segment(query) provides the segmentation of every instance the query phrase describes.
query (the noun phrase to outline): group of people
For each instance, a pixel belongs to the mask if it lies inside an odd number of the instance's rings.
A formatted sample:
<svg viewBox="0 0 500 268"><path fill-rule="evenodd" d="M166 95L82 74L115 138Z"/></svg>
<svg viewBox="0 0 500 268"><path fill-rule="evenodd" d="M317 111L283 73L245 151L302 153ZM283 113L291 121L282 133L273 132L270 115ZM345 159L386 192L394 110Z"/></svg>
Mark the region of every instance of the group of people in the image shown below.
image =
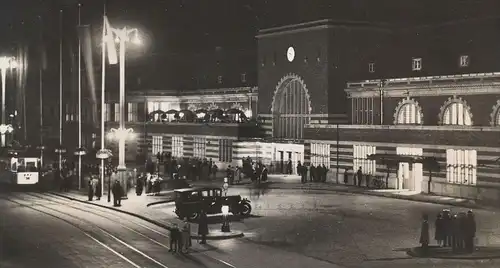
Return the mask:
<svg viewBox="0 0 500 268"><path fill-rule="evenodd" d="M453 214L449 209L445 209L437 215L435 222L435 235L434 237L439 247L451 247L454 252L463 252L472 253L474 250L474 242L476 234L476 221L473 213L470 209L467 213L461 212ZM424 215L421 230L420 243L424 249L428 248L430 241L428 215Z"/></svg>
<svg viewBox="0 0 500 268"><path fill-rule="evenodd" d="M237 167L240 171L240 175L242 171L244 175L252 180L252 182L256 182L258 183L267 181L269 172L268 168L260 161L257 162L252 160L250 156L249 156L243 160L242 170Z"/></svg>
<svg viewBox="0 0 500 268"><path fill-rule="evenodd" d="M174 224L170 231L170 248L169 252L173 252L188 253L189 249L192 245L191 234L191 226L189 222L187 217L185 217L181 228L176 224ZM208 224L208 217L205 211L203 209L200 214L198 230L198 234L200 237L199 244L206 244L206 237L209 231Z"/></svg>
<svg viewBox="0 0 500 268"><path fill-rule="evenodd" d="M297 168L297 172L301 177L301 182L305 184L308 180L308 169L309 171L309 182L326 182L327 176L327 174L329 170L325 165L326 164L319 164L316 166L312 163L309 168L304 164L304 165L299 161L298 160ZM289 160L290 165L291 164L291 160Z"/></svg>
<svg viewBox="0 0 500 268"><path fill-rule="evenodd" d="M159 195L161 190L161 183L163 179L157 174L146 173L146 174L142 173L140 174L139 174L136 180L136 194L137 196L141 196L145 187L145 194Z"/></svg>
<svg viewBox="0 0 500 268"><path fill-rule="evenodd" d="M158 152L156 156L156 163L151 159L148 160L146 164L146 172L153 174L155 173L159 173L162 165L164 170L161 170L164 175L174 179L185 178L193 181L200 180L206 181L211 179L215 179L218 169L217 165L210 159L195 157L189 157L177 158L166 152Z"/></svg>

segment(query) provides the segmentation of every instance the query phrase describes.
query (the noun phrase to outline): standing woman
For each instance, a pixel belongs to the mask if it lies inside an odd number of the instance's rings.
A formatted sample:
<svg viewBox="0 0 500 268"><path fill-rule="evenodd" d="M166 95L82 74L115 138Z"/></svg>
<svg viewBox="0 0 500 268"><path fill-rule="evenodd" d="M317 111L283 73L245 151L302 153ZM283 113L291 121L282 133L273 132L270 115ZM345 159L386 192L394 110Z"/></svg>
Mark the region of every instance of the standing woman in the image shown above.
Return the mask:
<svg viewBox="0 0 500 268"><path fill-rule="evenodd" d="M424 213L423 218L421 225L421 233L419 242L420 242L422 250L425 252L427 252L429 244L430 237L429 234L429 230L428 215Z"/></svg>
<svg viewBox="0 0 500 268"><path fill-rule="evenodd" d="M189 248L192 246L191 237L191 229L190 224L187 217L184 220L184 224L182 230L182 238L183 244L182 242L183 248L184 249L180 249L186 253L188 253Z"/></svg>

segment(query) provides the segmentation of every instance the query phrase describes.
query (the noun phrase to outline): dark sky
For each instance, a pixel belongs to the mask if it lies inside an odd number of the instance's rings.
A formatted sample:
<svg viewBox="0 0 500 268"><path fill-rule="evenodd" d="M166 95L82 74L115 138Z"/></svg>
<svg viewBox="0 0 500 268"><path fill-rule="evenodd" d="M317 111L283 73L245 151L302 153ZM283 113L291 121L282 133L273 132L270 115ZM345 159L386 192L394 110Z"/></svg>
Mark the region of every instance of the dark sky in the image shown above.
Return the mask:
<svg viewBox="0 0 500 268"><path fill-rule="evenodd" d="M240 48L254 45L254 37L258 29L325 18L389 23L396 26L406 26L437 23L451 20L500 17L497 13L500 8L500 1L496 0L107 0L110 20L116 25L123 23L142 29L151 40L151 53L164 53L168 51L212 49L217 46ZM57 36L57 13L62 7L65 11L65 28L69 33L76 21L77 0L2 0L0 11L0 32L2 36L0 43L4 48L20 40L32 40L40 28L37 16L42 15L47 34ZM101 27L100 18L103 0L81 0L83 23L93 24L95 28Z"/></svg>

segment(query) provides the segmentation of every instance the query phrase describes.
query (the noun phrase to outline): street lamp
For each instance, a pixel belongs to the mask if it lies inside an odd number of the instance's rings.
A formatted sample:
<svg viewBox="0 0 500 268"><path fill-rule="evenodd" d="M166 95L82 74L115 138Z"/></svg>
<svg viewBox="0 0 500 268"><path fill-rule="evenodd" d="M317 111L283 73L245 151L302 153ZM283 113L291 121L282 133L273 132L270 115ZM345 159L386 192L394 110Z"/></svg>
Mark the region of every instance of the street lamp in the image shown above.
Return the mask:
<svg viewBox="0 0 500 268"><path fill-rule="evenodd" d="M109 140L117 140L119 147L118 151L119 153L119 161L117 169L119 173L120 179L123 184L122 184L125 194L125 198L127 195L127 180L126 176L125 151L125 140L131 140L135 139L135 134L132 128L128 129L121 126L117 129L113 128L110 131L107 135Z"/></svg>
<svg viewBox="0 0 500 268"><path fill-rule="evenodd" d="M105 169L105 160L112 156L112 154L110 150L108 149L100 149L96 154L96 158L101 159L101 193L105 192L104 191L104 187ZM108 203L111 202L111 180L109 177L108 182L108 196L107 201Z"/></svg>
<svg viewBox="0 0 500 268"><path fill-rule="evenodd" d="M127 194L127 188L125 157L125 141L129 136L133 134L133 130L125 128L125 64L126 46L126 42L131 42L137 45L143 44L139 36L138 30L134 28L132 29L125 27L121 29L117 29L110 27L108 28L114 36L115 42L119 43L119 75L120 79L119 94L119 112L120 116L119 121L119 129L111 129L111 133L118 139L119 145L119 164L117 168L121 182L125 182L123 186L125 190L125 198Z"/></svg>
<svg viewBox="0 0 500 268"><path fill-rule="evenodd" d="M17 63L14 57L0 57L0 68L2 88L2 96L1 94L2 102L2 110L0 130L1 138L1 146L4 147L6 146L6 133L10 133L14 130L11 125L6 125L6 87L6 78L7 70L17 68Z"/></svg>
<svg viewBox="0 0 500 268"><path fill-rule="evenodd" d="M229 206L225 205L223 205L221 209L221 210L223 217L223 222L221 227L221 231L224 232L231 232L230 230L230 226L228 218L229 214Z"/></svg>
<svg viewBox="0 0 500 268"><path fill-rule="evenodd" d="M78 190L80 190L82 185L82 181L81 166L82 162L81 161L82 156L86 155L86 149L82 147L78 148L77 148L74 153L75 156L78 156L79 160L79 164L78 169L79 170L78 175Z"/></svg>

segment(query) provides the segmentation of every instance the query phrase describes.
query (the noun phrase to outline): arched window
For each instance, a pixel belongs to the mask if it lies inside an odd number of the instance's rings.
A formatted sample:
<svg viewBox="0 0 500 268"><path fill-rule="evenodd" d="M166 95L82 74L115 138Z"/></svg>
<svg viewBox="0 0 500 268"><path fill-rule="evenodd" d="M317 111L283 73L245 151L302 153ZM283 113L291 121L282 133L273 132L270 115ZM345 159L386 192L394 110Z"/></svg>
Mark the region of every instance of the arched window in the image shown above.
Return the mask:
<svg viewBox="0 0 500 268"><path fill-rule="evenodd" d="M493 110L491 114L490 115L490 122L491 126L500 126L500 100L497 100L497 101L496 105L493 106Z"/></svg>
<svg viewBox="0 0 500 268"><path fill-rule="evenodd" d="M418 125L422 124L423 119L423 115L422 110L418 103L414 100L408 97L399 103L396 109L394 119L394 124L418 124Z"/></svg>
<svg viewBox="0 0 500 268"><path fill-rule="evenodd" d="M472 126L472 115L470 111L470 107L468 106L466 102L459 98L454 97L449 99L443 106L441 114L441 125L459 125Z"/></svg>

